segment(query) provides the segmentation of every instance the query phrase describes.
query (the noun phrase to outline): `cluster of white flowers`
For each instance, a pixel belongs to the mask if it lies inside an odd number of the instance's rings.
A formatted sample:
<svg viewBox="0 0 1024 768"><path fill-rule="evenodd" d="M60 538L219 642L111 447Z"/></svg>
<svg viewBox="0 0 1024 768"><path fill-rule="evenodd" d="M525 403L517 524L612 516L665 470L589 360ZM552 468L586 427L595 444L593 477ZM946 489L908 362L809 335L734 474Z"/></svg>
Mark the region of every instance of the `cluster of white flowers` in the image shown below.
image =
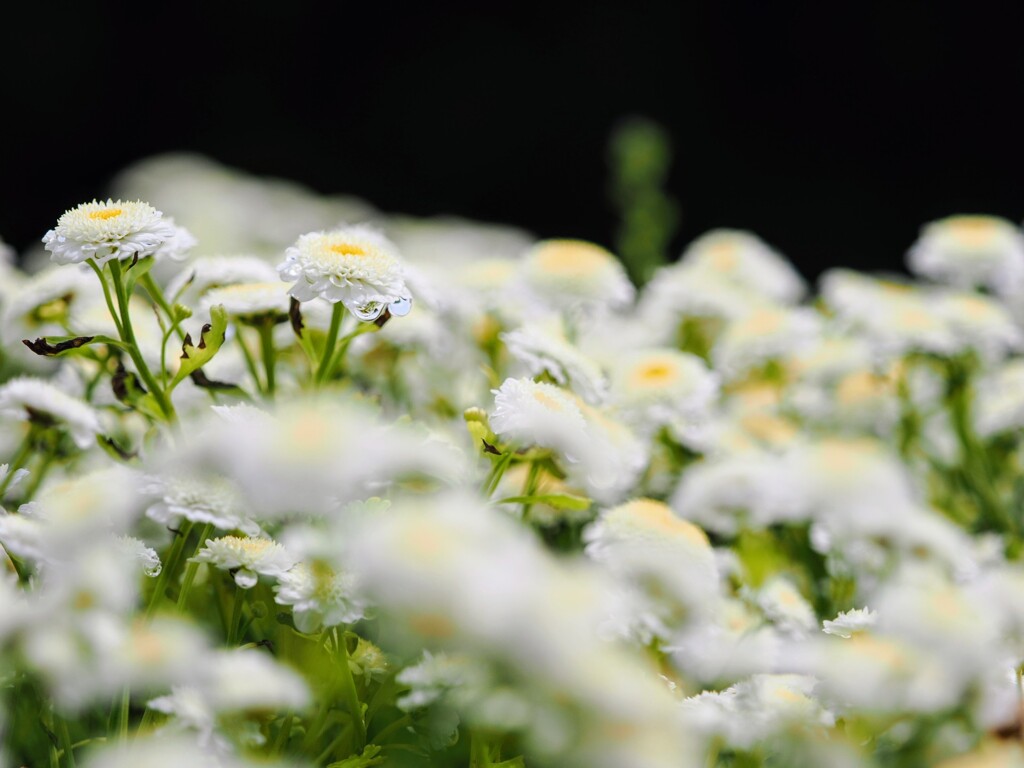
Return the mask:
<svg viewBox="0 0 1024 768"><path fill-rule="evenodd" d="M910 277L829 269L813 290L776 249L744 230L708 231L638 287L608 249L576 239L537 240L521 230L453 219L417 221L183 159L153 161L119 178L119 198L70 209L43 239L52 263L34 268L3 256L0 466L0 765L322 765L364 768L379 764L685 768L700 765L1014 765L1024 756L1004 735L1019 734L1024 641L1024 312L1024 239L1015 224L990 216L956 216L926 225L906 256Z"/></svg>

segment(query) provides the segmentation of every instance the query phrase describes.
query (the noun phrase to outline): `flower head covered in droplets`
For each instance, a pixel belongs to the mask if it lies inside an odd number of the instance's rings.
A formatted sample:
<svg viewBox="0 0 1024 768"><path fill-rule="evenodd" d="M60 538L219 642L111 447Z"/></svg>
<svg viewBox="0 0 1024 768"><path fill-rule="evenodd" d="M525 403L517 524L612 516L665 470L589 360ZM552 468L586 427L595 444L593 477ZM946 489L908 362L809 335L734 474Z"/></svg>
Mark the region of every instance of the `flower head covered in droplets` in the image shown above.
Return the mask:
<svg viewBox="0 0 1024 768"><path fill-rule="evenodd" d="M150 256L166 257L178 260L196 243L193 236L153 207L141 201L108 200L104 202L93 200L66 211L59 219L55 228L47 232L43 239L45 249L50 252L52 261L63 264L82 263L90 259L101 265L112 259L125 260Z"/></svg>
<svg viewBox="0 0 1024 768"><path fill-rule="evenodd" d="M296 300L307 302L319 296L332 303L340 302L361 321L377 320L387 311L396 316L406 315L411 307L411 298L403 277L402 266L395 247L387 238L369 226L359 225L323 232L312 232L300 236L295 244L285 251L285 260L277 267L283 281L294 282L289 292Z"/></svg>

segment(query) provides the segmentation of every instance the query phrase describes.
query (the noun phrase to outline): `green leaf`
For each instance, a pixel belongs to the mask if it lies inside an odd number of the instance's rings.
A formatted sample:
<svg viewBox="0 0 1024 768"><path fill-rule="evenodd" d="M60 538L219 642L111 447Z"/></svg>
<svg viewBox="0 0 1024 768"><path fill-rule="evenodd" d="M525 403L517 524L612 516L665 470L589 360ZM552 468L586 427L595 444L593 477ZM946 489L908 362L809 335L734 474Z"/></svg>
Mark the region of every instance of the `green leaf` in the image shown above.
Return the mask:
<svg viewBox="0 0 1024 768"><path fill-rule="evenodd" d="M516 496L502 499L497 503L504 504L544 504L559 509L582 511L589 509L593 502L589 498L571 494L540 494L542 495Z"/></svg>
<svg viewBox="0 0 1024 768"><path fill-rule="evenodd" d="M151 256L139 259L137 255L132 260L124 269L123 272L125 279L126 294L130 296L137 282L152 269L155 263L156 259Z"/></svg>
<svg viewBox="0 0 1024 768"><path fill-rule="evenodd" d="M180 382L207 363L214 357L223 344L228 321L227 313L222 305L216 305L210 308L211 323L203 325L198 344L194 344L190 334L186 334L182 347L182 353L178 370L168 389L173 390Z"/></svg>
<svg viewBox="0 0 1024 768"><path fill-rule="evenodd" d="M126 350L127 346L123 342L104 335L97 335L93 336L58 336L38 337L33 342L26 339L21 342L36 354L42 356L57 356L67 353L73 353L82 347L94 344L109 344Z"/></svg>

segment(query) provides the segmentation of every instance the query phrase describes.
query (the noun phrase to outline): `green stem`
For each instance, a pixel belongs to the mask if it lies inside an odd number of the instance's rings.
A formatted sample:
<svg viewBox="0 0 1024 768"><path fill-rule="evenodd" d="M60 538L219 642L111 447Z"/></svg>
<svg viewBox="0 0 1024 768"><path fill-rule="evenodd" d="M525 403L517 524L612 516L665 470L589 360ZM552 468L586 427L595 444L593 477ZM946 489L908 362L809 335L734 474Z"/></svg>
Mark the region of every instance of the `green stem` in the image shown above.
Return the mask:
<svg viewBox="0 0 1024 768"><path fill-rule="evenodd" d="M527 477L524 484L522 495L528 498L532 497L536 494L540 469L539 463L535 460L531 460ZM523 502L521 516L524 521L528 520L529 513L532 506L532 501Z"/></svg>
<svg viewBox="0 0 1024 768"><path fill-rule="evenodd" d="M486 740L476 732L472 732L470 746L470 768L488 768L492 765L488 745Z"/></svg>
<svg viewBox="0 0 1024 768"><path fill-rule="evenodd" d="M177 328L179 338L184 341L185 334L174 321L174 312L164 296L163 291L148 272L142 276L140 281L147 292L153 301L165 314L171 324L172 329Z"/></svg>
<svg viewBox="0 0 1024 768"><path fill-rule="evenodd" d="M510 465L513 457L511 451L508 451L495 461L490 472L483 485L482 490L485 497L489 499L497 488L499 483L505 472Z"/></svg>
<svg viewBox="0 0 1024 768"><path fill-rule="evenodd" d="M75 768L76 762L74 757L73 748L67 723L64 718L59 718L59 723L58 730L66 765L70 768Z"/></svg>
<svg viewBox="0 0 1024 768"><path fill-rule="evenodd" d="M244 339L243 326L236 324L236 333L235 335L248 371L253 379L257 392L265 391L263 385L260 379L255 361L249 348Z"/></svg>
<svg viewBox="0 0 1024 768"><path fill-rule="evenodd" d="M140 375L153 396L168 422L173 422L177 419L174 408L166 394L160 386L149 369L142 356L135 336L131 320L128 295L123 282L120 262L112 259L109 263L116 296L121 316L121 339L127 345L129 353Z"/></svg>
<svg viewBox="0 0 1024 768"><path fill-rule="evenodd" d="M412 720L411 715L405 713L405 715L386 726L374 735L374 743L379 744L383 744L394 733L402 728L411 724Z"/></svg>
<svg viewBox="0 0 1024 768"><path fill-rule="evenodd" d="M282 723L271 747L270 755L279 755L284 749L291 733L294 717L291 713L285 713Z"/></svg>
<svg viewBox="0 0 1024 768"><path fill-rule="evenodd" d="M101 269L92 258L85 261L92 269L97 276L101 284L104 296L109 312L119 336L123 340L124 334L118 313L115 308L111 296L109 287L106 278Z"/></svg>
<svg viewBox="0 0 1024 768"><path fill-rule="evenodd" d="M37 467L32 472L28 483L22 496L22 503L27 503L31 500L46 476L56 457L53 451L51 450L45 454Z"/></svg>
<svg viewBox="0 0 1024 768"><path fill-rule="evenodd" d="M8 463L8 472L6 476L0 484L0 500L8 488L13 479L17 469L22 468L33 449L37 433L37 429L35 425L31 424L28 431L22 440L14 456Z"/></svg>
<svg viewBox="0 0 1024 768"><path fill-rule="evenodd" d="M177 599L177 608L179 612L184 611L187 604L187 599L196 575L199 565L196 561L190 560L187 565L182 586ZM213 524L206 524L202 530L196 545L195 554L204 546L205 542L213 530Z"/></svg>
<svg viewBox="0 0 1024 768"><path fill-rule="evenodd" d="M127 742L130 711L130 688L126 685L123 690L121 700L119 712L119 737L122 743Z"/></svg>
<svg viewBox="0 0 1024 768"><path fill-rule="evenodd" d="M357 750L361 751L366 745L366 729L361 706L349 663L349 657L343 632L339 636L334 629L341 674L341 678L344 696L356 727L357 743Z"/></svg>
<svg viewBox="0 0 1024 768"><path fill-rule="evenodd" d="M329 364L324 379L328 380L332 378L344 358L351 343L357 337L367 333L371 333L379 331L380 327L372 323L361 322L354 330L340 339L337 345L337 350L333 356Z"/></svg>
<svg viewBox="0 0 1024 768"><path fill-rule="evenodd" d="M335 302L333 306L331 320L325 344L322 353L320 363L315 375L314 384L317 388L321 384L325 377L331 362L345 308L341 302Z"/></svg>
<svg viewBox="0 0 1024 768"><path fill-rule="evenodd" d="M344 726L338 734L316 758L313 763L315 765L322 765L329 757L346 739L350 738L351 731L353 730L353 724L350 722Z"/></svg>
<svg viewBox="0 0 1024 768"><path fill-rule="evenodd" d="M150 617L163 595L172 572L176 567L182 550L193 526L192 522L186 522L181 531L176 534L166 557L163 562L163 567L157 579L156 585L150 599L145 616Z"/></svg>
<svg viewBox="0 0 1024 768"><path fill-rule="evenodd" d="M234 597L229 631L227 640L229 646L234 646L238 641L239 630L241 623L242 613L242 609L245 602L245 595L246 591L234 583Z"/></svg>
<svg viewBox="0 0 1024 768"><path fill-rule="evenodd" d="M260 338L262 355L266 377L266 394L273 399L275 392L275 377L276 351L274 346L273 333L274 326L273 322L268 320L262 322L257 326Z"/></svg>

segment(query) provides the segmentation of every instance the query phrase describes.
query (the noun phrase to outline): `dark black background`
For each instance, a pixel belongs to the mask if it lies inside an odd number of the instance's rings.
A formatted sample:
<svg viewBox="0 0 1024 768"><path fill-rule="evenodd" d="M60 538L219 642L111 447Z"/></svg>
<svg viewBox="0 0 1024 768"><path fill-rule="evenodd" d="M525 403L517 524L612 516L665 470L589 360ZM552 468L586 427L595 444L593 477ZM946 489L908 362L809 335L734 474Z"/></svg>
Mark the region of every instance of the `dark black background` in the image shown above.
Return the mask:
<svg viewBox="0 0 1024 768"><path fill-rule="evenodd" d="M682 204L683 221L672 252L714 225L751 228L792 258L809 278L838 263L862 269L898 268L921 223L955 212L985 212L1024 219L1024 178L1020 157L1024 59L1021 19L1011 3L916 3L632 2L603 6L486 2L443 4L329 3L19 4L0 21L0 123L0 236L21 249L35 243L65 209L102 194L111 175L136 159L167 150L191 149L248 171L298 180L321 192L360 195L383 210L423 215L448 213L520 225L542 236L576 236L611 245L615 220L605 194L608 131L625 115L644 114L665 124L677 151L669 188Z"/></svg>

